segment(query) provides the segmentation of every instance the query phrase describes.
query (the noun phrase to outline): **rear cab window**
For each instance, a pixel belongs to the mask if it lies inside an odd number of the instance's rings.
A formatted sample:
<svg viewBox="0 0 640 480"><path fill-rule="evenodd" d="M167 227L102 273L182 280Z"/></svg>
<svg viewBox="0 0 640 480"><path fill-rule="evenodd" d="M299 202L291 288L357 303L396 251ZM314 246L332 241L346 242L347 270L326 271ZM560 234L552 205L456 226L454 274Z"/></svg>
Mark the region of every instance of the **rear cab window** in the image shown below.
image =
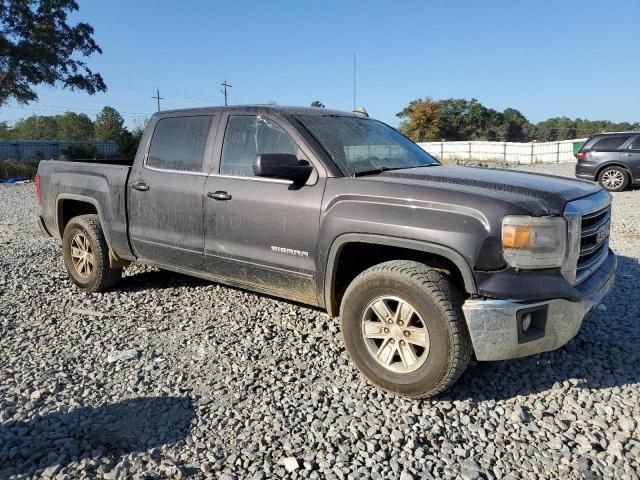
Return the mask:
<svg viewBox="0 0 640 480"><path fill-rule="evenodd" d="M204 153L212 118L211 116L186 116L180 117L161 118L156 124L151 142L147 159L145 166L159 169L186 172L202 172Z"/></svg>

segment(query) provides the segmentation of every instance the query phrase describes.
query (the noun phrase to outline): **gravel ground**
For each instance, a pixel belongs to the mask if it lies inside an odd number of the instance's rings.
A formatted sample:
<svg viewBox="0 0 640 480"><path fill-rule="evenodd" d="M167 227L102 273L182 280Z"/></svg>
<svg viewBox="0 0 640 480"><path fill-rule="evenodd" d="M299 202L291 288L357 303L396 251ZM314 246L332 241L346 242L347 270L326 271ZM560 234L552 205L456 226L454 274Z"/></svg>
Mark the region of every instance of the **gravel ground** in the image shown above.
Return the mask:
<svg viewBox="0 0 640 480"><path fill-rule="evenodd" d="M602 306L586 319L578 336L563 349L529 358L472 366L453 388L435 400L411 401L396 398L368 385L352 366L341 344L337 322L320 311L170 273L139 266L128 267L124 280L114 292L90 295L78 292L67 279L59 249L52 240L34 236L32 222L35 212L33 185L0 186L0 478L42 477L47 478L269 478L507 478L638 479L640 451L640 282L640 190L614 194L614 219L612 243L620 262L615 289ZM571 176L570 166L556 165L537 169Z"/></svg>

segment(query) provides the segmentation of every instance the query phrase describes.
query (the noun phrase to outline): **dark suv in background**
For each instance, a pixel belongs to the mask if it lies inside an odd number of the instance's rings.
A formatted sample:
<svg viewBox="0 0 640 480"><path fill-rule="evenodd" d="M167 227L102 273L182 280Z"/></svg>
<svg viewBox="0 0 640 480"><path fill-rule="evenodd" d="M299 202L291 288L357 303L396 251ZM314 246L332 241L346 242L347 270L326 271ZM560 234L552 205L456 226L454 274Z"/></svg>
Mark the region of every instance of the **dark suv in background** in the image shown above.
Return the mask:
<svg viewBox="0 0 640 480"><path fill-rule="evenodd" d="M612 132L590 136L578 151L575 174L578 178L597 181L606 189L610 191L622 191L630 184L640 183L640 132Z"/></svg>

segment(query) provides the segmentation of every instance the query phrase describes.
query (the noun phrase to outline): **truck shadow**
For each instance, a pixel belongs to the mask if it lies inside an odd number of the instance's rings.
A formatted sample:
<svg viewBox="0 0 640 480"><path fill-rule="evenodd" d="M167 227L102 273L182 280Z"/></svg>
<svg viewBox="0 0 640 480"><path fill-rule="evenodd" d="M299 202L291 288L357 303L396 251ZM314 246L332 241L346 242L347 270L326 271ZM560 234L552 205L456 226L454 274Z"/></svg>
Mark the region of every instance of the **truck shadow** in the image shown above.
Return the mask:
<svg viewBox="0 0 640 480"><path fill-rule="evenodd" d="M190 398L177 397L151 397L133 399L97 407L82 407L70 411L38 416L26 421L13 421L0 426L0 479L14 475L35 475L50 466L55 471L83 458L115 457L168 444L174 444L186 438L195 414Z"/></svg>
<svg viewBox="0 0 640 480"><path fill-rule="evenodd" d="M585 318L579 334L565 346L558 350L524 358L498 362L480 362L468 369L455 386L439 398L446 399L500 400L556 388L572 386L589 389L606 388L640 383L640 332L637 327L640 316L640 296L637 291L636 281L628 280L640 278L640 264L637 259L618 255L618 267L614 288L605 301L606 311L597 309Z"/></svg>

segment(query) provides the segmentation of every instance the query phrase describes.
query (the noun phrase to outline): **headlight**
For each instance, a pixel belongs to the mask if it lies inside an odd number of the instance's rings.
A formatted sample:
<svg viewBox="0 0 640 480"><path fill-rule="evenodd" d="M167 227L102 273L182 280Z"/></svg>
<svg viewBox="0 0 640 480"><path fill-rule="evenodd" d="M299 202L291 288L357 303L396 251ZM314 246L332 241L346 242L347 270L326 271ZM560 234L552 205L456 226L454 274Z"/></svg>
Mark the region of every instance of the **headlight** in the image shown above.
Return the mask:
<svg viewBox="0 0 640 480"><path fill-rule="evenodd" d="M525 269L536 269L558 267L562 266L566 248L567 227L564 218L555 217L507 216L503 218L502 233L503 253L506 261L513 267Z"/></svg>

